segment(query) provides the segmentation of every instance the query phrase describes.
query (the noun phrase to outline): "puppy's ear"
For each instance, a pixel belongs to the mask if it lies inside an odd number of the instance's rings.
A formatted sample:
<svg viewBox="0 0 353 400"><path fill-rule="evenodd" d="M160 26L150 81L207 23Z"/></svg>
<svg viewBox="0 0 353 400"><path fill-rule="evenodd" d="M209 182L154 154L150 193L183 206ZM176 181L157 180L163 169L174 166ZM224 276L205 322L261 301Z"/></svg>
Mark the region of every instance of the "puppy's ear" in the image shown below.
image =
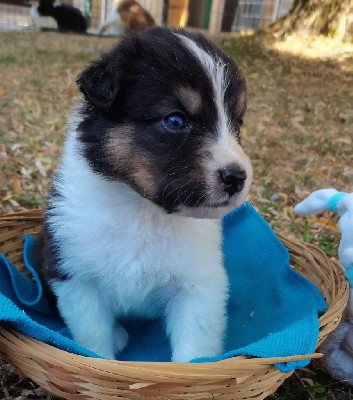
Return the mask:
<svg viewBox="0 0 353 400"><path fill-rule="evenodd" d="M115 99L117 98L120 83L121 73L120 69L116 62L113 64L105 54L102 59L93 63L78 76L76 81L87 102L105 113L109 112Z"/></svg>

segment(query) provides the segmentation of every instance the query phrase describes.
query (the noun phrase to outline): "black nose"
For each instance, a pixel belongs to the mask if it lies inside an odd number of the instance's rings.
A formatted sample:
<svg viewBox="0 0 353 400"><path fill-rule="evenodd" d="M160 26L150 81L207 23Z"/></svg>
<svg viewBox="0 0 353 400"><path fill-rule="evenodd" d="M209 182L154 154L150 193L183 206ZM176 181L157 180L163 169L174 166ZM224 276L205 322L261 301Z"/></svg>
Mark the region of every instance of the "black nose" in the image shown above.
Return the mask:
<svg viewBox="0 0 353 400"><path fill-rule="evenodd" d="M225 168L219 171L219 175L222 183L224 187L224 191L228 193L231 196L239 192L243 189L247 176L245 171L241 169L232 167L230 168Z"/></svg>

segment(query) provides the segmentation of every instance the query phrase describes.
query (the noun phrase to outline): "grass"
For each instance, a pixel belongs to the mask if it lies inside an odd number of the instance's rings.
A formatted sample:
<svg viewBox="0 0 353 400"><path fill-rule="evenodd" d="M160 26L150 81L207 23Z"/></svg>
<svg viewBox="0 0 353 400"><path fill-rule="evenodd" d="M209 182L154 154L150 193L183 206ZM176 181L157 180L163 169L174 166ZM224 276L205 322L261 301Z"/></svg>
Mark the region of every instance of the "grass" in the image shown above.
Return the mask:
<svg viewBox="0 0 353 400"><path fill-rule="evenodd" d="M352 399L351 387L346 386L344 382L339 382L335 381L328 375L322 371L314 371L309 369L305 369L294 373L278 390L275 394L269 396L267 400L314 400L318 399L325 400L348 400Z"/></svg>
<svg viewBox="0 0 353 400"><path fill-rule="evenodd" d="M0 65L8 65L16 62L16 57L11 53L7 53L9 54L4 54L0 56Z"/></svg>
<svg viewBox="0 0 353 400"><path fill-rule="evenodd" d="M14 200L20 204L20 206L28 208L39 208L42 204L44 199L36 197L32 194L28 193L29 194L17 194L14 196Z"/></svg>
<svg viewBox="0 0 353 400"><path fill-rule="evenodd" d="M337 217L328 212L306 217L295 216L292 207L315 189L333 186L342 191L353 191L353 90L353 44L342 44L323 38L309 38L304 40L292 35L282 41L265 34L237 34L215 38L221 47L237 61L247 78L249 102L242 135L244 148L252 160L255 176L251 197L252 202L273 227L291 237L317 245L331 257L336 257L339 237L336 225ZM61 152L70 113L80 96L74 80L83 67L114 43L115 39L47 33L21 32L0 32L0 74L7 78L0 81L0 214L42 206ZM317 367L310 367L293 375L270 399L331 399L342 400L351 398L351 390L343 383L337 383ZM19 379L14 371L4 364L0 364L0 398L5 392L1 392L1 382L11 398L26 390L33 390L31 382Z"/></svg>

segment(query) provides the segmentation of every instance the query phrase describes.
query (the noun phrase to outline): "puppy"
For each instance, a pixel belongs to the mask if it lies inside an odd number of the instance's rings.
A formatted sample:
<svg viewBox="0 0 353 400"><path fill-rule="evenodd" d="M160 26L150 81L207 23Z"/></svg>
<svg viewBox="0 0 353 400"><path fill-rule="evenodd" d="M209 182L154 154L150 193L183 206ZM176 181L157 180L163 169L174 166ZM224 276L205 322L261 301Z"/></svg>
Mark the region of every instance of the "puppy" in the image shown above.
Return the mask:
<svg viewBox="0 0 353 400"><path fill-rule="evenodd" d="M123 317L164 318L166 331L170 338L173 361L188 361L195 358L220 354L226 322L227 278L222 262L220 217L246 200L252 180L252 167L240 144L240 131L246 106L246 83L234 61L201 35L163 28L152 28L143 32L126 35L117 46L81 73L76 81L84 97L72 120L62 160L48 198L43 231L37 247L37 262L41 278L57 299L57 305L75 340L83 346L108 359L114 359L128 342L128 334L119 321Z"/></svg>
<svg viewBox="0 0 353 400"><path fill-rule="evenodd" d="M100 34L107 34L122 35L126 32L133 31L142 31L150 27L157 26L153 18L148 11L146 11L136 0L114 0L113 6L108 15L107 20L100 30Z"/></svg>

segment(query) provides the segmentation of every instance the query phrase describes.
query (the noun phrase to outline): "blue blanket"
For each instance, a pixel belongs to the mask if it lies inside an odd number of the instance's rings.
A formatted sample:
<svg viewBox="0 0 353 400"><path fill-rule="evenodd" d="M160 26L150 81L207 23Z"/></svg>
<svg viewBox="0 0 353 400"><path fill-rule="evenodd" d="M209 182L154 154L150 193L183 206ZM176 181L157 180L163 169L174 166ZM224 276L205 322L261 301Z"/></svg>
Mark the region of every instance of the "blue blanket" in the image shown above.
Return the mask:
<svg viewBox="0 0 353 400"><path fill-rule="evenodd" d="M225 340L225 353L215 357L194 360L191 362L205 362L216 361L239 355L245 355L259 357L275 357L314 353L319 331L318 315L326 311L327 307L321 294L316 287L292 269L289 264L289 254L269 226L250 204L246 204L227 215L223 220L223 231L224 235L223 248L225 266L230 280L230 299L228 305L228 322ZM0 322L28 335L64 350L83 355L97 357L96 355L80 346L72 340L67 328L61 318L50 306L42 290L41 284L33 266L33 251L36 239L26 236L24 240L24 257L25 265L34 278L33 282L22 275L4 256L0 254ZM163 322L159 320L144 320L128 319L122 322L130 336L128 347L119 356L119 360L144 361L169 361L171 356L170 346L163 327ZM275 365L283 372L306 366L309 361L306 360Z"/></svg>

